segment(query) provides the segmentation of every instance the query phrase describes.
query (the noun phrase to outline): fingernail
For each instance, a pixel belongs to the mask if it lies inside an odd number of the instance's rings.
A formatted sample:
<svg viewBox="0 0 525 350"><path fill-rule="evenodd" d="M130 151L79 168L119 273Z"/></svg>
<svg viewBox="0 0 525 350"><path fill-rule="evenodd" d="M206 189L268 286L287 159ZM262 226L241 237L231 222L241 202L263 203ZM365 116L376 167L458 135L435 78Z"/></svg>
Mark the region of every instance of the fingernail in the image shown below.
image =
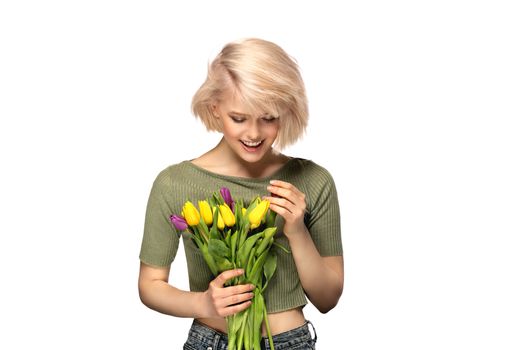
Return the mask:
<svg viewBox="0 0 525 350"><path fill-rule="evenodd" d="M273 180L268 181L271 183L269 184L273 184L277 181Z"/></svg>

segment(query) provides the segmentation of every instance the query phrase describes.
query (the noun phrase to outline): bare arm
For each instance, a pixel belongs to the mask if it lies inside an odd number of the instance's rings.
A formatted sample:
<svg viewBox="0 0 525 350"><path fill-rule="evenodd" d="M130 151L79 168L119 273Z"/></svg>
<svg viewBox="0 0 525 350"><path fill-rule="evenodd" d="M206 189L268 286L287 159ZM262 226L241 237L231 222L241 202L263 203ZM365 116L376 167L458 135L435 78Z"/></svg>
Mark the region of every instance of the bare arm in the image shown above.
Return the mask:
<svg viewBox="0 0 525 350"><path fill-rule="evenodd" d="M337 303L343 291L344 277L343 256L321 257L304 223L304 216L306 208L306 199L304 194L291 184L283 181L274 180L267 189L278 197L269 197L270 203L270 208L285 219L284 234L287 236L302 285L308 297L318 310L325 313L331 310Z"/></svg>
<svg viewBox="0 0 525 350"><path fill-rule="evenodd" d="M302 285L308 297L320 312L326 313L335 307L342 293L344 281L343 260L343 256L321 257L305 227L305 232L297 232L289 236L289 240L292 252L297 268Z"/></svg>
<svg viewBox="0 0 525 350"><path fill-rule="evenodd" d="M181 290L169 284L168 281L170 271L169 267L163 268L150 266L141 262L138 285L140 300L148 307L164 314L180 317L200 318L223 317L236 313L245 309L251 304L250 299L254 296L251 292L254 286L248 285L243 285L223 288L225 281L242 274L242 270L231 270L223 272L217 278L210 282L208 290L204 292L191 292Z"/></svg>

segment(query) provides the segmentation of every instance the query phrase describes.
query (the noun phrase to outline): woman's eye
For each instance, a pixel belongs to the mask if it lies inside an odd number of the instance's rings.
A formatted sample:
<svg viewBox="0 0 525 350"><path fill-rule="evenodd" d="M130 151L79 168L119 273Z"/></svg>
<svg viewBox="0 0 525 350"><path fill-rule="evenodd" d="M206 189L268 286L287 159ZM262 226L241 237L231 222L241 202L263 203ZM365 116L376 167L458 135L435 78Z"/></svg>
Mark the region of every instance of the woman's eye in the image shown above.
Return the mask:
<svg viewBox="0 0 525 350"><path fill-rule="evenodd" d="M240 123L244 122L245 119L241 117L231 116L229 117L236 123Z"/></svg>
<svg viewBox="0 0 525 350"><path fill-rule="evenodd" d="M266 117L261 119L263 120L263 121L267 123L271 123L277 120L277 118L273 117Z"/></svg>

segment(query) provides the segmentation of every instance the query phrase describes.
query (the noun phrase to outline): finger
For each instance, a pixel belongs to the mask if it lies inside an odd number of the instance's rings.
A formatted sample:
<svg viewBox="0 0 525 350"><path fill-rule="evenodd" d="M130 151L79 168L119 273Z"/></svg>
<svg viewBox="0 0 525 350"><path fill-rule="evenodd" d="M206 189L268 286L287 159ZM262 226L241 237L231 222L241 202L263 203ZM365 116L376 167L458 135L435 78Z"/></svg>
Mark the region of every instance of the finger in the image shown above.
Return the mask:
<svg viewBox="0 0 525 350"><path fill-rule="evenodd" d="M220 274L212 281L209 283L216 287L222 287L229 280L235 277L242 275L245 271L241 269L232 269L234 270L229 270L225 271Z"/></svg>
<svg viewBox="0 0 525 350"><path fill-rule="evenodd" d="M269 201L271 205L272 204L277 205L283 207L287 207L292 205L294 204L287 199L282 197L265 197L262 199L265 199Z"/></svg>
<svg viewBox="0 0 525 350"><path fill-rule="evenodd" d="M270 209L274 211L279 215L284 216L283 212L281 212L277 210L275 210L276 207L281 209L285 211L287 213L293 213L296 207L293 203L285 199L281 198L277 198L273 199L269 199L270 205Z"/></svg>
<svg viewBox="0 0 525 350"><path fill-rule="evenodd" d="M274 186L279 187L290 189L295 189L297 188L293 185L291 183L280 180L270 180L270 184Z"/></svg>
<svg viewBox="0 0 525 350"><path fill-rule="evenodd" d="M229 316L240 312L248 308L251 304L251 300L249 300L243 303L231 306L225 308L223 312L221 313L223 317Z"/></svg>
<svg viewBox="0 0 525 350"><path fill-rule="evenodd" d="M217 294L216 307L219 308L223 308L249 300L253 298L253 294L252 292L255 287L256 286L249 284L245 285L240 285L224 288L220 288L217 292L220 294Z"/></svg>
<svg viewBox="0 0 525 350"><path fill-rule="evenodd" d="M269 208L279 215L282 216L285 220L288 219L290 214L292 214L292 212L286 208L274 204L270 204Z"/></svg>
<svg viewBox="0 0 525 350"><path fill-rule="evenodd" d="M281 197L282 198L290 198L292 194L292 192L291 190L280 187L269 185L268 187L267 185L267 189L272 195L272 197L277 198Z"/></svg>
<svg viewBox="0 0 525 350"><path fill-rule="evenodd" d="M254 293L250 292L246 293L232 295L228 297L221 300L222 307L228 307L243 303L247 301L252 300Z"/></svg>
<svg viewBox="0 0 525 350"><path fill-rule="evenodd" d="M273 204L281 206L286 207L291 211L293 211L293 206L297 206L298 208L302 210L306 208L306 199L304 195L300 192L296 195L288 197L284 196L267 196L263 198L269 200L271 204Z"/></svg>
<svg viewBox="0 0 525 350"><path fill-rule="evenodd" d="M229 295L240 294L250 292L254 290L255 286L251 284L244 284L240 285L237 285L224 288L225 292L226 292L225 295Z"/></svg>
<svg viewBox="0 0 525 350"><path fill-rule="evenodd" d="M277 180L270 180L270 184L267 188L272 194L278 196L283 197L287 197L295 196L299 198L305 198L304 194L292 184L283 181Z"/></svg>

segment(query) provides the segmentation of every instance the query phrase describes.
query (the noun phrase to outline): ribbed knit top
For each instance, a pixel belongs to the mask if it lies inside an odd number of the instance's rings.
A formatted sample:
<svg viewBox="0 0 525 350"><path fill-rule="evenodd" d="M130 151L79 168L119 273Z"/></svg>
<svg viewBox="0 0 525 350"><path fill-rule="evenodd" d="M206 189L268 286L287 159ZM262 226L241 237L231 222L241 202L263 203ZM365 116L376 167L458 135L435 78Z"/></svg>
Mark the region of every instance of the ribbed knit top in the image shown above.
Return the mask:
<svg viewBox="0 0 525 350"><path fill-rule="evenodd" d="M160 267L170 266L177 253L180 236L183 237L190 287L190 291L206 291L209 283L214 277L208 268L200 252L188 234L181 234L176 231L169 219L171 214L180 214L184 201L189 200L196 204L200 200L211 197L213 192L218 192L221 187L228 187L234 199L242 199L248 204L256 195L263 196L269 194L266 188L272 178L291 183L306 195L307 207L304 221L321 256L335 256L342 255L342 247L340 225L340 216L336 188L332 177L326 169L311 161L299 158L292 158L271 176L263 178L245 178L216 174L199 167L188 161L170 166L159 173L153 184L147 206L142 244L139 257L144 264ZM305 305L307 300L299 278L292 254L276 248L277 258L277 269L265 293L265 297L268 313L274 313ZM279 215L276 221L277 230L275 241L289 249L288 240L282 232L283 220Z"/></svg>

